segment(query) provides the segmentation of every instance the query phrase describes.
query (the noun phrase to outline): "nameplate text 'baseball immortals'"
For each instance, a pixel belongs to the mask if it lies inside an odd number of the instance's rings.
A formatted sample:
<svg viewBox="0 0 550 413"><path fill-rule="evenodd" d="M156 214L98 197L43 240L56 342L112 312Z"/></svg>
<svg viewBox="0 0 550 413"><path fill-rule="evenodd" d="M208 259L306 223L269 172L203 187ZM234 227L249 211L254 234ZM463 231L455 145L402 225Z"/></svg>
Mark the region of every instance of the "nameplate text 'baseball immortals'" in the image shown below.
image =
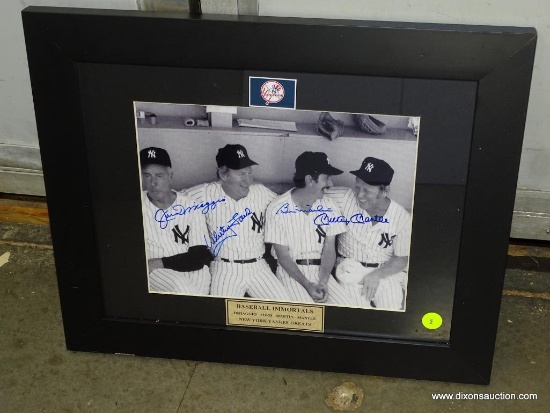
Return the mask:
<svg viewBox="0 0 550 413"><path fill-rule="evenodd" d="M226 325L247 326L265 328L324 332L324 307L319 305L308 305L246 300L236 300L226 299Z"/></svg>

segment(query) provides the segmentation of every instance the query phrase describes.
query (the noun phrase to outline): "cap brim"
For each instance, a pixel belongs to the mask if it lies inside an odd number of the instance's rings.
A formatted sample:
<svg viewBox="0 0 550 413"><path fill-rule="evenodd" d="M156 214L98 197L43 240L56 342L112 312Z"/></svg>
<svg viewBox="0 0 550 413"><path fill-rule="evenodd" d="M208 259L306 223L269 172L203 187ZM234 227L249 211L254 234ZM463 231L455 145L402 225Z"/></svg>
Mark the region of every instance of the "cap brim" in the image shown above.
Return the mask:
<svg viewBox="0 0 550 413"><path fill-rule="evenodd" d="M296 172L295 177L298 178L303 178L308 175L319 174L324 174L330 176L339 175L343 173L343 171L333 167L329 165L320 170L310 171L302 171Z"/></svg>
<svg viewBox="0 0 550 413"><path fill-rule="evenodd" d="M321 172L324 173L324 174L333 176L335 175L339 175L343 173L343 171L332 166L333 165L329 165Z"/></svg>
<svg viewBox="0 0 550 413"><path fill-rule="evenodd" d="M241 167L241 169L245 167L256 165L258 165L258 164L249 158L247 159L245 159L244 162L241 163L245 165Z"/></svg>
<svg viewBox="0 0 550 413"><path fill-rule="evenodd" d="M354 175L360 179L364 182L369 185L377 186L378 185L389 185L389 183L378 180L376 181L370 180L363 175L363 171L361 170L357 170L355 171L350 171L350 173Z"/></svg>
<svg viewBox="0 0 550 413"><path fill-rule="evenodd" d="M250 166L257 165L259 165L258 164L249 158L244 158L240 160L239 161L237 165L227 165L230 169L239 170Z"/></svg>

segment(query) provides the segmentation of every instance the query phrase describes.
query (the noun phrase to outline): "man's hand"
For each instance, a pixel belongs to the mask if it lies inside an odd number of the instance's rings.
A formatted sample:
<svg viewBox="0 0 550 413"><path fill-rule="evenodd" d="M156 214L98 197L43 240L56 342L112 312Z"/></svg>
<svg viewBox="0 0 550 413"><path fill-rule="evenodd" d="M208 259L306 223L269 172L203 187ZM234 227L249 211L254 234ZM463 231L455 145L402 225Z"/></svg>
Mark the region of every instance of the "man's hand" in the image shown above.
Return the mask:
<svg viewBox="0 0 550 413"><path fill-rule="evenodd" d="M158 258L156 259L149 259L148 262L149 273L152 273L154 270L164 268L164 266L162 260L163 259Z"/></svg>
<svg viewBox="0 0 550 413"><path fill-rule="evenodd" d="M309 282L306 287L306 289L308 293L315 302L325 302L328 297L328 287L325 286L326 290L326 293L322 288L321 289L319 284L314 284L316 283Z"/></svg>
<svg viewBox="0 0 550 413"><path fill-rule="evenodd" d="M328 299L328 286L327 284L328 280L324 280L326 281L319 281L319 282L316 289L318 293L322 294L322 300L318 301L321 302L326 302Z"/></svg>
<svg viewBox="0 0 550 413"><path fill-rule="evenodd" d="M371 272L364 277L363 282L363 286L362 293L366 298L369 303L374 297L379 287L380 279L375 273L376 272Z"/></svg>

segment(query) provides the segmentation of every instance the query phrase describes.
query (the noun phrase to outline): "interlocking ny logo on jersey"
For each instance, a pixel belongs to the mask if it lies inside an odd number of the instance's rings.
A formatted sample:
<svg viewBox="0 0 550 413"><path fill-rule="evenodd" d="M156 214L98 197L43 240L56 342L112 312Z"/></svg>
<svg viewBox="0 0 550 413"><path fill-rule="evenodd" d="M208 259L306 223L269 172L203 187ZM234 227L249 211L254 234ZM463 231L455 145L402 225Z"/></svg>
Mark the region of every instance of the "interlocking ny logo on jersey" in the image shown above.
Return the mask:
<svg viewBox="0 0 550 413"><path fill-rule="evenodd" d="M184 233L182 233L178 225L171 229L174 235L174 243L178 243L180 240L182 244L187 243L185 244L189 244L189 232L190 228L188 224L187 227Z"/></svg>
<svg viewBox="0 0 550 413"><path fill-rule="evenodd" d="M148 158L156 158L156 151L154 150L149 150L148 153Z"/></svg>
<svg viewBox="0 0 550 413"><path fill-rule="evenodd" d="M318 225L316 231L316 232L318 235L318 243L321 243L323 238L327 237L326 236L326 232Z"/></svg>
<svg viewBox="0 0 550 413"><path fill-rule="evenodd" d="M380 242L377 244L380 246L382 246L382 244L386 244L382 247L384 248L388 248L387 247L392 245L393 243L393 239L395 236L395 235L390 238L388 233L382 233Z"/></svg>
<svg viewBox="0 0 550 413"><path fill-rule="evenodd" d="M259 220L255 212L251 214L252 224L252 231L256 231L259 233L261 232L265 223L265 218L262 211Z"/></svg>

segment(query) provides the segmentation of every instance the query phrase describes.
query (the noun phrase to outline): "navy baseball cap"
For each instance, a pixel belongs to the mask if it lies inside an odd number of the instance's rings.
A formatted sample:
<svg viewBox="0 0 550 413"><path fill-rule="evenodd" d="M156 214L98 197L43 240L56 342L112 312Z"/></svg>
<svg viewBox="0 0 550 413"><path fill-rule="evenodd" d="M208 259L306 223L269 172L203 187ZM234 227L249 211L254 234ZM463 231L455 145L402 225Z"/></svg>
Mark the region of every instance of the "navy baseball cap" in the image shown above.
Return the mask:
<svg viewBox="0 0 550 413"><path fill-rule="evenodd" d="M225 166L231 169L237 170L245 168L253 165L257 165L257 163L250 159L247 152L246 148L244 146L237 144L229 144L224 147L219 149L216 156L216 160L218 167Z"/></svg>
<svg viewBox="0 0 550 413"><path fill-rule="evenodd" d="M360 170L350 171L350 173L356 176L369 185L388 185L391 183L394 173L394 171L388 163L382 160L372 157L368 157L363 160Z"/></svg>
<svg viewBox="0 0 550 413"><path fill-rule="evenodd" d="M170 167L172 166L170 157L166 150L161 148L153 147L148 147L140 151L140 159L141 167L151 164L155 164Z"/></svg>
<svg viewBox="0 0 550 413"><path fill-rule="evenodd" d="M338 175L344 172L332 166L326 154L321 152L305 152L298 156L295 162L296 173L296 177L302 178L308 175L319 174L334 175Z"/></svg>

